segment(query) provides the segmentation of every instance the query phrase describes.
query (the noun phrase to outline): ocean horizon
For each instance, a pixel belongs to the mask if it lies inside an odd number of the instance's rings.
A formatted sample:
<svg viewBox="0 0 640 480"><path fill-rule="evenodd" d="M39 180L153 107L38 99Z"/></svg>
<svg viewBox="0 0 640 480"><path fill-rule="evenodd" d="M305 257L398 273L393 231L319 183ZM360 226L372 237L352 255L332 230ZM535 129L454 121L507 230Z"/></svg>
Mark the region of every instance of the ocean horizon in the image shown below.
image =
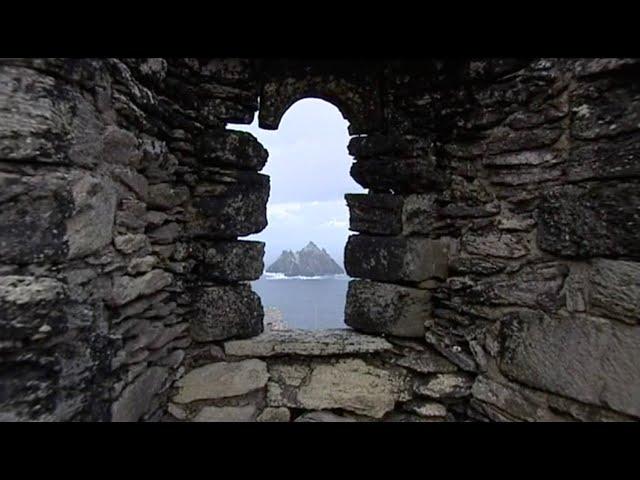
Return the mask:
<svg viewBox="0 0 640 480"><path fill-rule="evenodd" d="M351 277L345 274L306 277L302 276L288 277L281 273L265 273L258 280L251 282L253 290L260 296L264 309L276 309L281 313L283 321L288 328L297 329L315 330L347 327L344 321L344 311L348 284Z"/></svg>

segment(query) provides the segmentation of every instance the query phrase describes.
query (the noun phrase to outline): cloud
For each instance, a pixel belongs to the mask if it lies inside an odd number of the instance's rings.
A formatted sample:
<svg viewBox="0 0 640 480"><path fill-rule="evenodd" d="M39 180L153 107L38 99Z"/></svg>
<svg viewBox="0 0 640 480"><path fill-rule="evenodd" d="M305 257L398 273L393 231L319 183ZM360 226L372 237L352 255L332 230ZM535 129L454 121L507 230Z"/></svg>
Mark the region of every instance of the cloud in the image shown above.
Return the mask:
<svg viewBox="0 0 640 480"><path fill-rule="evenodd" d="M269 204L267 207L267 213L269 218L280 220L288 220L298 217L297 213L301 211L303 207L302 203L298 202L289 202L285 203L279 203Z"/></svg>
<svg viewBox="0 0 640 480"><path fill-rule="evenodd" d="M346 220L342 220L332 219L328 221L321 224L321 227L330 228L338 228L342 229L347 227L348 225L348 221Z"/></svg>

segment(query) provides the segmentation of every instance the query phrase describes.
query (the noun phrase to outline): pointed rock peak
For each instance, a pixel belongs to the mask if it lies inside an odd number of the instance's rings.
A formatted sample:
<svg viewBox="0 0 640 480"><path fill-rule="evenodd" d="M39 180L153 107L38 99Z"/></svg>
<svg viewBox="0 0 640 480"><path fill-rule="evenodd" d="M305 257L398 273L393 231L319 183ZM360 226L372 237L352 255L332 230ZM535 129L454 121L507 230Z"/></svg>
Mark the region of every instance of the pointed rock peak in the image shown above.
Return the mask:
<svg viewBox="0 0 640 480"><path fill-rule="evenodd" d="M319 248L314 242L310 241L304 248L303 250L307 251L308 250L320 250Z"/></svg>

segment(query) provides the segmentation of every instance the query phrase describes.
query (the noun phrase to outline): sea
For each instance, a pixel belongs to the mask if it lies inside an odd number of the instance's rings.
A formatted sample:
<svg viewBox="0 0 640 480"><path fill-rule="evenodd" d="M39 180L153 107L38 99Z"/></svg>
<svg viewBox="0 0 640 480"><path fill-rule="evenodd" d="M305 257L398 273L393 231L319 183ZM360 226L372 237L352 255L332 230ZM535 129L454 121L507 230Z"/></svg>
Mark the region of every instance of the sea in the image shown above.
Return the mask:
<svg viewBox="0 0 640 480"><path fill-rule="evenodd" d="M350 277L346 275L339 275L308 277L287 277L283 274L277 273L266 273L256 281L252 282L253 289L261 298L265 311L269 309L276 309L281 315L282 320L288 328L314 330L336 328L347 328L344 322L344 312L347 288Z"/></svg>

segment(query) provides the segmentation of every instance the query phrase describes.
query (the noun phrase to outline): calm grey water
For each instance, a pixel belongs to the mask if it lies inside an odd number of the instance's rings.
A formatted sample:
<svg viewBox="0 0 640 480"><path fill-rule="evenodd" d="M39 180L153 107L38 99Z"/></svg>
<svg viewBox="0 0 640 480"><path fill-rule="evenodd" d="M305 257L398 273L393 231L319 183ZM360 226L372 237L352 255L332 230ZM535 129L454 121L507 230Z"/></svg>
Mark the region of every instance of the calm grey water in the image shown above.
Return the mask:
<svg viewBox="0 0 640 480"><path fill-rule="evenodd" d="M263 276L259 280L252 282L252 287L260 296L264 307L274 307L282 312L284 321L288 327L314 330L332 328L346 328L344 321L344 311L347 287L350 278L344 274L339 276L303 278L282 278L282 276Z"/></svg>

